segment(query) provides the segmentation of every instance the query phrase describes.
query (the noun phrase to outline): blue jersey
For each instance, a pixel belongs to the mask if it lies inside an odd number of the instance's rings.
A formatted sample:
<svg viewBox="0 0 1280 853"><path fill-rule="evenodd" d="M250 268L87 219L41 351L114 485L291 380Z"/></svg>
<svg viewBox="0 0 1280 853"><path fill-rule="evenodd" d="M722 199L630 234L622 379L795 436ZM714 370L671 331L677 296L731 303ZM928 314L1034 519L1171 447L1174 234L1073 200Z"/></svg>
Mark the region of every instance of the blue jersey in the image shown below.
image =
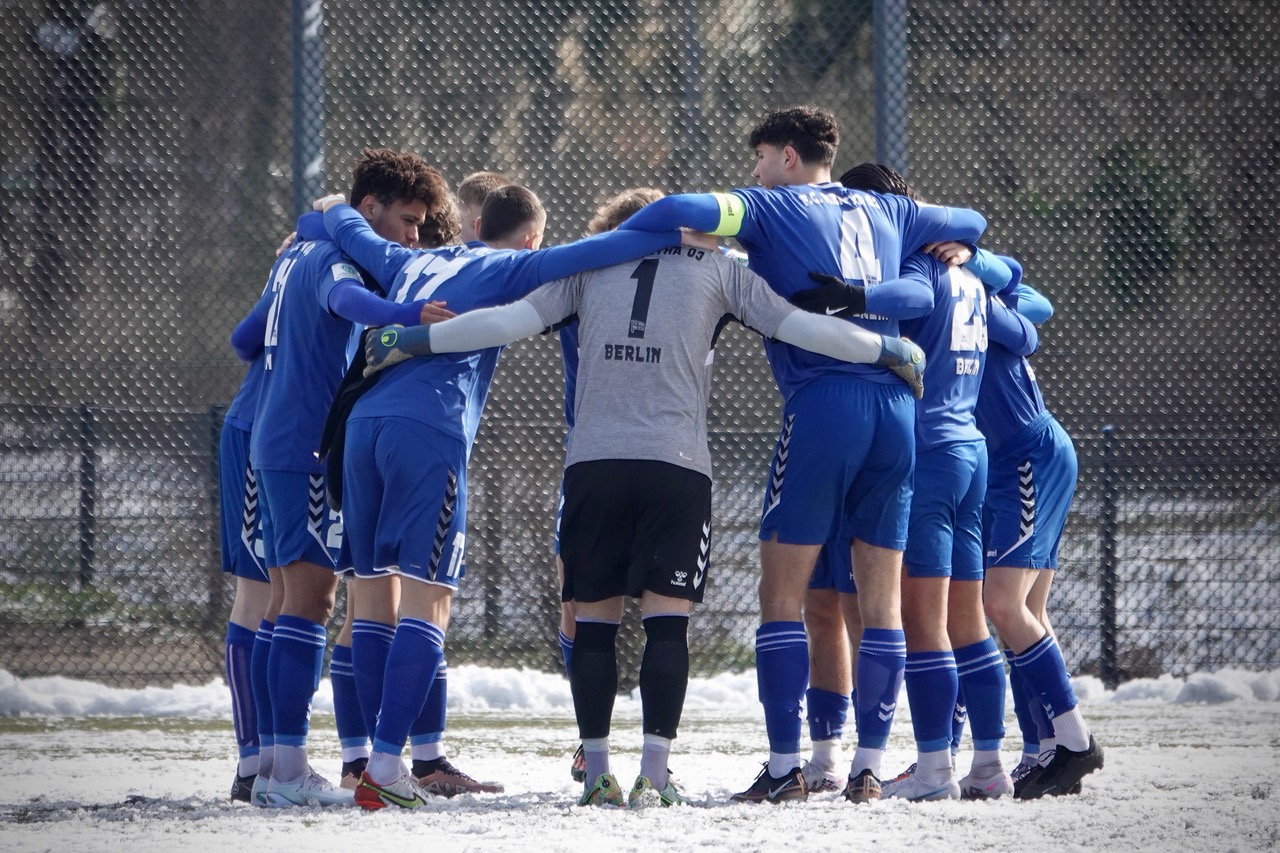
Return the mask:
<svg viewBox="0 0 1280 853"><path fill-rule="evenodd" d="M568 428L572 430L574 423L574 415L576 392L576 382L579 357L578 348L578 323L576 319L559 330L559 335L565 378L565 417Z"/></svg>
<svg viewBox="0 0 1280 853"><path fill-rule="evenodd" d="M261 355L251 363L234 399L228 408L224 421L247 432L252 431L264 376L264 359Z"/></svg>
<svg viewBox="0 0 1280 853"><path fill-rule="evenodd" d="M674 230L659 233L609 232L576 243L538 251L495 250L486 246L454 246L430 250L408 250L377 236L359 214L347 206L337 206L324 215L327 228L337 242L385 287L394 301L444 300L455 313L515 302L546 282L592 268L612 265L644 256L680 243L680 234ZM388 368L383 378L362 396L353 409L350 418L391 416L413 419L467 444L468 450L475 436L502 346L480 350L415 359Z"/></svg>
<svg viewBox="0 0 1280 853"><path fill-rule="evenodd" d="M977 426L985 437L992 453L1034 421L1046 410L1032 367L1026 358L1038 348L1038 336L1031 322L1007 305L1005 297L994 296L990 299L988 329L990 342L977 406L975 411ZM1028 286L1020 284L1008 301L1017 303L1019 293ZM1048 303L1036 294L1040 302Z"/></svg>
<svg viewBox="0 0 1280 853"><path fill-rule="evenodd" d="M264 377L251 443L251 458L254 469L323 473L316 455L325 418L344 371L344 353L352 321L329 312L328 293L342 281L361 281L360 273L327 237L317 216L308 215L298 221L300 241L281 255L273 266L264 295L255 311L265 308Z"/></svg>
<svg viewBox="0 0 1280 853"><path fill-rule="evenodd" d="M920 204L903 197L852 190L835 183L734 190L747 207L736 237L748 252L750 268L762 276L785 299L815 285L808 275L811 270L841 276L846 282L871 288L900 277L901 259L928 243L945 240L976 241L983 228L953 220L953 209ZM766 350L781 392L788 397L798 387L823 375L851 374L887 385L899 380L882 365L846 363L777 341L767 341ZM899 335L898 321L885 315L866 313L852 321L876 334Z"/></svg>
<svg viewBox="0 0 1280 853"><path fill-rule="evenodd" d="M988 344L986 288L976 276L960 267L949 267L928 254L917 252L903 261L903 273L912 272L929 280L933 290L934 310L921 318L902 322L900 331L925 351L924 397L916 405L915 433L917 450L927 450L947 443L979 440L983 437L976 425L974 411L977 404Z"/></svg>

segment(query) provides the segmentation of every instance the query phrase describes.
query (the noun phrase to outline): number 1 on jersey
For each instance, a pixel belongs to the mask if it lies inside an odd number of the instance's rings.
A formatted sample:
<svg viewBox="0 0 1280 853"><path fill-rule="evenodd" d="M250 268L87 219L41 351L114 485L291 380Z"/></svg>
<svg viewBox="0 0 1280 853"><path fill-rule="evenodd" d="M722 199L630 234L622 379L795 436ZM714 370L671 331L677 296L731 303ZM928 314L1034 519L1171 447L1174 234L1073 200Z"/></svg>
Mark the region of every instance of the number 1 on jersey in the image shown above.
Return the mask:
<svg viewBox="0 0 1280 853"><path fill-rule="evenodd" d="M637 280L637 284L628 331L628 338L644 339L648 312L658 263L658 259L645 259L637 266L630 278Z"/></svg>

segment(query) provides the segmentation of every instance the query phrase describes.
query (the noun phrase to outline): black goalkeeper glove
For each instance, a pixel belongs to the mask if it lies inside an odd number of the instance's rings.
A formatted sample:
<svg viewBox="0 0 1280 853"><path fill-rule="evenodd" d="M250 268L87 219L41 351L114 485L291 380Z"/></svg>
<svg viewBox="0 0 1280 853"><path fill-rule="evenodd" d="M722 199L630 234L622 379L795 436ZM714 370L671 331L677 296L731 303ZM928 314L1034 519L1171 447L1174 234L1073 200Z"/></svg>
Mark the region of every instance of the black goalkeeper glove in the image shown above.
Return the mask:
<svg viewBox="0 0 1280 853"><path fill-rule="evenodd" d="M809 272L809 278L819 283L818 287L799 291L790 298L791 303L804 310L814 313L847 318L866 312L866 295L865 286L849 285L836 276L818 272Z"/></svg>

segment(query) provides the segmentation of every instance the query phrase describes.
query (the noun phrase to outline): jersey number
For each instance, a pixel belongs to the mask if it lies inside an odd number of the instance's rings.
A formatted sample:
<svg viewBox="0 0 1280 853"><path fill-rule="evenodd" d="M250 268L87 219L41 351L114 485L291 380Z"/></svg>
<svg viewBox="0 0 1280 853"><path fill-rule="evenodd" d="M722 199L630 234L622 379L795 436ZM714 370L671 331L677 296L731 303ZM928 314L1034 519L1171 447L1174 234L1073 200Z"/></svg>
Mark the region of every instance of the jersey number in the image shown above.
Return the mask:
<svg viewBox="0 0 1280 853"><path fill-rule="evenodd" d="M659 261L655 259L646 259L641 262L633 272L630 278L637 280L637 284L628 331L628 338L644 339L653 286Z"/></svg>

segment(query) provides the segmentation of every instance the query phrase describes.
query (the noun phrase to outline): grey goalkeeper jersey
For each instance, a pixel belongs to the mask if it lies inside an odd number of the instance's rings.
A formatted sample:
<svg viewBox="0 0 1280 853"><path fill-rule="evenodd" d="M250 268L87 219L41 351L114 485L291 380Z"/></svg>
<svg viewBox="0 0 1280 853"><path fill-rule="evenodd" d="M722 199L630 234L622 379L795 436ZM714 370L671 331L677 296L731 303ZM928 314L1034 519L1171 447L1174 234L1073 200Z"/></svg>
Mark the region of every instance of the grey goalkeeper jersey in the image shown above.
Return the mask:
<svg viewBox="0 0 1280 853"><path fill-rule="evenodd" d="M575 426L570 434L565 465L600 459L636 459L666 462L712 475L706 428L715 334L723 316L731 315L768 338L773 336L782 320L797 309L773 292L762 278L716 251L675 247L635 262L590 271L546 284L525 298L549 327L576 313L579 318L579 360L575 398Z"/></svg>

